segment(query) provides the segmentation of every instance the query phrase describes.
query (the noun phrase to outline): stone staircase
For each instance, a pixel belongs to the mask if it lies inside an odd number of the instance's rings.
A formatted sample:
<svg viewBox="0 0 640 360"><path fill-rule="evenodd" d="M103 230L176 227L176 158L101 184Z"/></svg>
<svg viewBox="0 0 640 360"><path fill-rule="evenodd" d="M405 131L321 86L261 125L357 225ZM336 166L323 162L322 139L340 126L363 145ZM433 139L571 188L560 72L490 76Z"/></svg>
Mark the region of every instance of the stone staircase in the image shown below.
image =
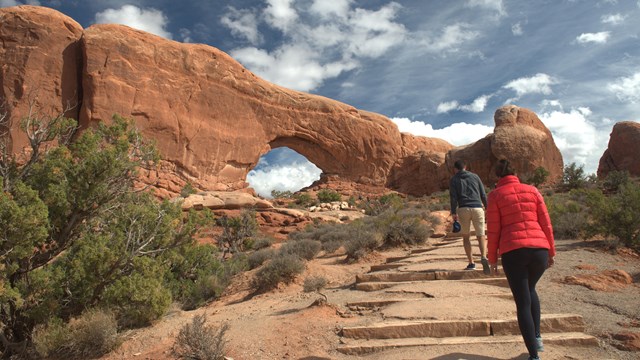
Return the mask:
<svg viewBox="0 0 640 360"><path fill-rule="evenodd" d="M346 304L353 311L364 316L359 326L343 327L340 336L341 345L337 350L344 354L361 355L393 349L417 347L421 349L440 345L506 344L523 342L518 328L515 305L505 277L484 275L481 269L471 271L459 270L467 265L461 238L454 238L449 236L430 246L412 251L406 256L387 259L385 264L372 266L370 272L356 276L355 291L362 292L362 300ZM598 346L596 337L583 333L585 325L581 316L573 314L544 314L544 308L540 326L545 344L556 344L566 346Z"/></svg>

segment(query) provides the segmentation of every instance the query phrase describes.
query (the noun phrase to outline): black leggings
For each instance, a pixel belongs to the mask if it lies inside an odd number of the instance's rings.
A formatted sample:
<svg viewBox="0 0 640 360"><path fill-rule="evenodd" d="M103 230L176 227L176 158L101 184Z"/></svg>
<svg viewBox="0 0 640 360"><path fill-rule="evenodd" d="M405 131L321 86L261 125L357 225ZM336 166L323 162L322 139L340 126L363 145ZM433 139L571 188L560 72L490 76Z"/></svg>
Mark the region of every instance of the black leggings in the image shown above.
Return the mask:
<svg viewBox="0 0 640 360"><path fill-rule="evenodd" d="M517 316L519 327L530 356L534 357L538 356L536 340L536 336L540 336L540 304L538 296L535 289L536 284L543 274L548 265L548 250L540 248L521 248L502 254L502 265L515 301L517 309Z"/></svg>

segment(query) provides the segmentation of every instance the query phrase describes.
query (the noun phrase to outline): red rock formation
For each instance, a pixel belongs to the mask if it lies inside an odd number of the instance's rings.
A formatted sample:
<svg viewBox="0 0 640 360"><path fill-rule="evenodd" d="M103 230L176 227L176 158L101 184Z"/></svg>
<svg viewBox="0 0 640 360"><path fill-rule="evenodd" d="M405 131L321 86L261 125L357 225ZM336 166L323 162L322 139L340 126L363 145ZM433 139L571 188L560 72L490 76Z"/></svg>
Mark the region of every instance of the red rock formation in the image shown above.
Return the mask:
<svg viewBox="0 0 640 360"><path fill-rule="evenodd" d="M542 164L555 176L562 172L562 160L549 132L531 111L513 106L500 108L496 113L496 133L469 146L455 148L444 140L401 134L396 125L384 116L360 110L346 104L319 96L285 89L257 77L222 51L206 45L178 43L121 25L95 25L83 31L77 23L52 9L23 6L0 9L0 36L4 45L0 52L3 68L1 80L2 96L7 99L11 117L14 121L27 113L25 95L35 88L43 98L43 109L56 114L68 100L83 102L78 117L82 127L109 120L114 113L133 119L144 135L155 140L164 160L157 173L144 173L140 180L154 185L163 197L175 196L188 181L198 190L233 190L246 188L246 175L257 163L259 157L273 148L286 146L300 153L323 170L324 175L375 187L386 186L401 192L419 196L447 188L453 160L462 156L469 161L470 167L488 181L490 168L498 157L509 157L524 174ZM14 153L25 143L14 137ZM12 124L12 135L16 134L17 124Z"/></svg>
<svg viewBox="0 0 640 360"><path fill-rule="evenodd" d="M490 185L497 180L493 172L493 168L498 160L503 159L509 160L517 171L520 178L525 179L531 175L536 168L542 166L550 173L549 179L559 179L563 172L563 158L555 143L551 133L544 125L533 111L512 105L507 105L498 109L494 114L495 128L493 133L473 144L451 151L448 156L447 161L451 169L456 159L463 159L468 162L470 170L476 172L482 178L486 185Z"/></svg>
<svg viewBox="0 0 640 360"><path fill-rule="evenodd" d="M640 157L637 155L640 154L640 123L631 121L623 121L615 124L611 133L608 147L605 151L600 160L597 172L598 177L605 177L610 171L628 171L631 175L640 176Z"/></svg>
<svg viewBox="0 0 640 360"><path fill-rule="evenodd" d="M11 122L7 142L10 151L18 154L28 143L27 138L19 128L20 119L28 113L30 105L33 111L39 111L41 116L56 116L66 109L68 104L76 107L66 115L77 119L80 91L79 86L81 61L78 42L84 30L76 21L56 11L42 7L26 6L0 8L0 38L2 42L0 49L0 104L5 106L0 111L6 112ZM0 129L0 134L4 134L4 129Z"/></svg>

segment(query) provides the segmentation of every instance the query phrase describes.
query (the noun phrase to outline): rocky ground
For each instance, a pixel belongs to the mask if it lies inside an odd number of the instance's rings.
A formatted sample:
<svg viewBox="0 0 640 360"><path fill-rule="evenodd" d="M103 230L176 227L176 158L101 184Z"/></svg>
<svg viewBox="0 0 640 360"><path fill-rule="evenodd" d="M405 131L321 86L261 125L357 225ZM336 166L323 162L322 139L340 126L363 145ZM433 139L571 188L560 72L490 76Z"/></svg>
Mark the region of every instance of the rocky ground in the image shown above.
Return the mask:
<svg viewBox="0 0 640 360"><path fill-rule="evenodd" d="M527 359L522 342L497 344L493 343L451 344L418 348L414 347L357 355L345 355L337 350L350 342L341 336L341 329L388 320L392 316L427 319L425 307L404 305L386 308L348 308L347 303L367 301L378 297L413 299L432 304L421 298L419 287L426 284L403 283L395 293L380 291L374 293L356 290L355 277L368 272L371 266L385 263L387 258L406 256L417 249L404 248L372 255L360 263L346 264L343 256L320 257L308 263L306 271L295 283L272 292L253 296L250 286L251 272L239 276L221 299L203 308L189 312L174 310L152 327L128 333L122 346L104 359L171 359L171 349L180 328L198 314L205 314L211 324L227 323L230 327L227 336L228 356L236 360L249 359L350 359L355 358L378 359ZM609 249L604 243L569 240L560 240L557 245L558 252L556 265L545 274L539 285L543 314L580 314L585 322L584 332L597 338L598 346L547 344L543 359L638 359L640 347L640 317L639 302L640 258L634 252ZM450 319L495 318L512 316L514 309L508 295L494 293L507 290L492 290L492 296L474 295L471 286L457 289L452 287L429 290L438 297L446 297L441 305L429 310L432 318ZM324 277L330 281L324 293L328 299L327 304L313 305L321 296L316 293L304 293L302 287L303 279L311 275ZM464 259L459 262L448 260L440 265L446 267L465 267ZM622 272L629 274L629 278L614 275ZM464 306L450 306L455 300ZM487 315L473 315L486 310ZM415 269L426 266L412 264ZM606 270L621 270L615 274ZM452 247L447 253L457 251Z"/></svg>

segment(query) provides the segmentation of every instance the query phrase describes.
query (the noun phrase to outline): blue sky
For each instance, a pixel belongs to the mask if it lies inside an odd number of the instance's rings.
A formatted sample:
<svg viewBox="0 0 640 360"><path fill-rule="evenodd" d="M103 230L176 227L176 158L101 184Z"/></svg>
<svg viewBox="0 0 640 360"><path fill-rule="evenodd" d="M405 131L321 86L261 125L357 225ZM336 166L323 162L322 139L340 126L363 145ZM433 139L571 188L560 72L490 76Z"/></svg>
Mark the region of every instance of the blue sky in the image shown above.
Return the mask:
<svg viewBox="0 0 640 360"><path fill-rule="evenodd" d="M552 132L566 163L582 163L588 173L595 172L614 123L625 120L640 121L640 0L458 0L444 1L410 0L387 1L379 0L193 0L98 0L86 1L44 0L34 1L0 0L0 7L26 3L52 7L73 18L86 28L95 23L121 23L177 41L209 44L228 53L259 76L285 87L321 95L388 116L405 132L442 138L456 145L465 145L481 138L493 130L493 114L498 107L511 103L534 110ZM259 193L267 195L271 189L296 190L317 178L320 170L292 150L280 149L265 156L247 179Z"/></svg>

